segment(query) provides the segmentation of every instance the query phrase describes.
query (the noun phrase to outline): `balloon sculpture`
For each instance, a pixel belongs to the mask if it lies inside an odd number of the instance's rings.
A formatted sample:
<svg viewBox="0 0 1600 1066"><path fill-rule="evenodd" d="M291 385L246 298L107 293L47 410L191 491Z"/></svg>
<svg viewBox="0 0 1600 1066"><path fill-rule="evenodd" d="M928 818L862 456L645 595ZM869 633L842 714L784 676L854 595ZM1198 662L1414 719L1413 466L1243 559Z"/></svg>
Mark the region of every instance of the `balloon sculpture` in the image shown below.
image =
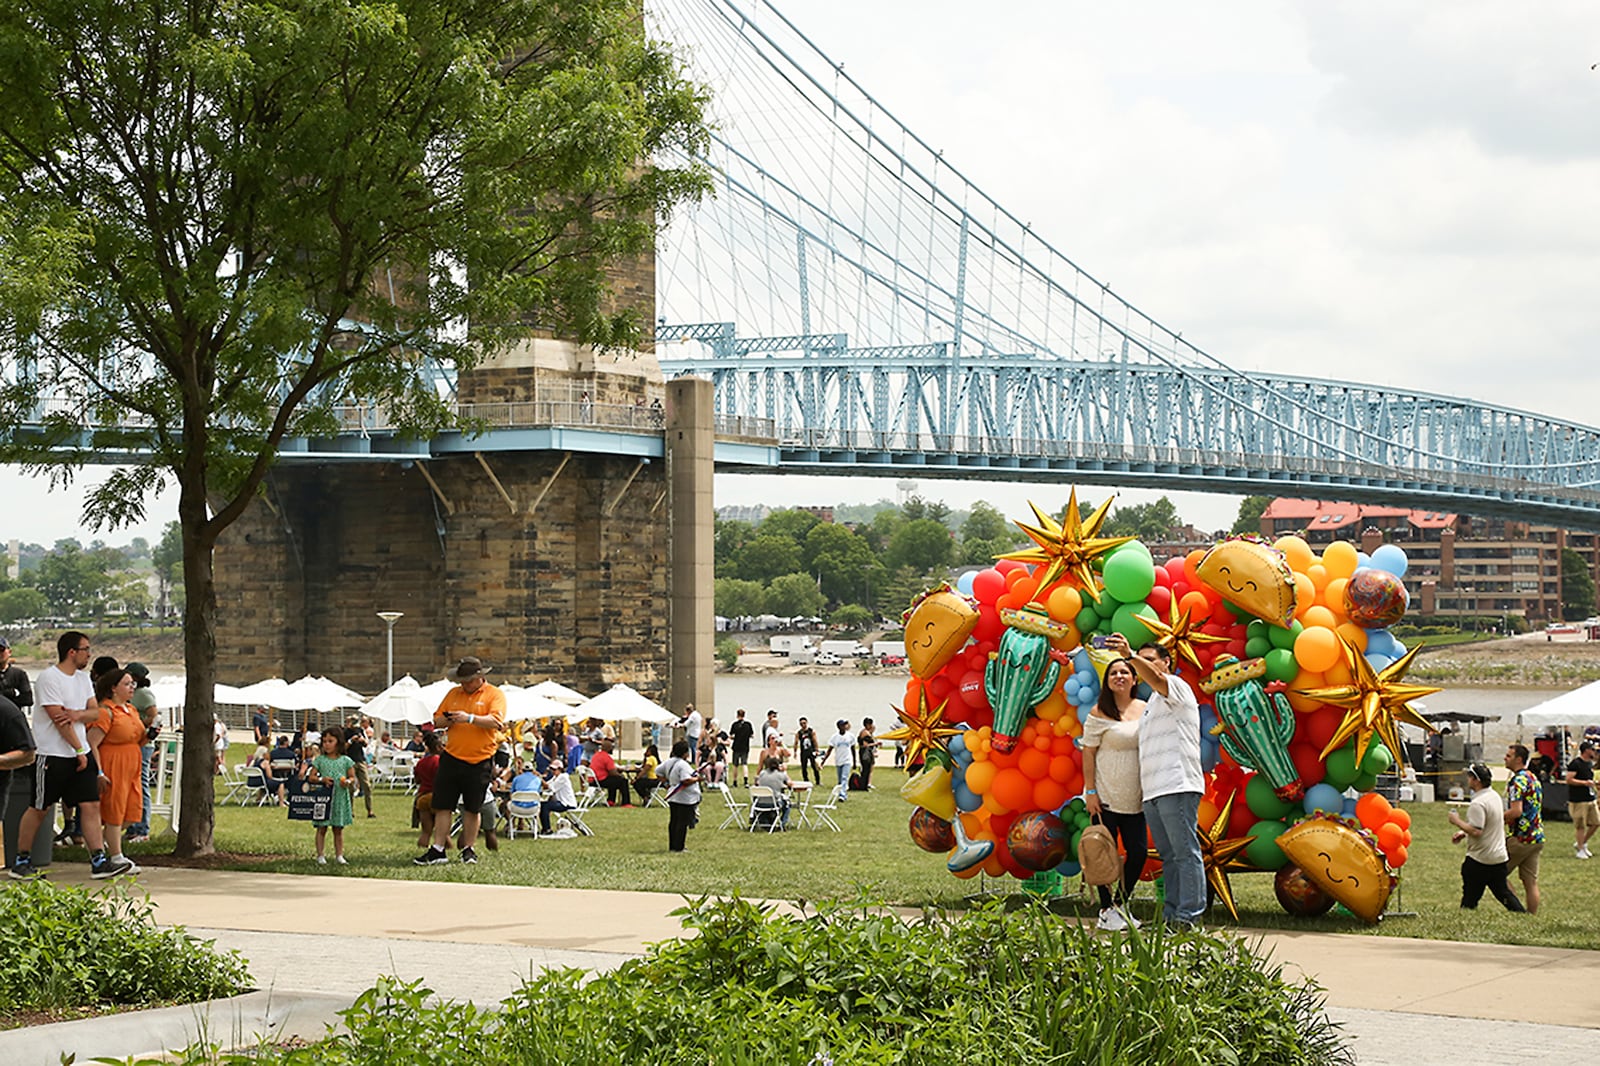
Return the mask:
<svg viewBox="0 0 1600 1066"><path fill-rule="evenodd" d="M1074 490L1059 522L1034 506L1034 523L1017 522L1033 546L999 557L995 566L925 592L904 613L911 673L895 736L917 749L903 797L916 806L908 828L918 847L947 854L947 866L957 877L1077 873L1077 838L1089 820L1082 801L1081 725L1097 701L1109 653L1088 647L1093 636L1120 632L1132 647L1159 642L1202 697L1202 759L1208 774L1197 827L1212 886L1231 910L1228 874L1271 871L1278 897L1291 913L1314 914L1336 901L1366 921L1378 920L1411 842L1410 817L1373 790L1377 777L1401 761L1398 723L1431 728L1409 703L1432 690L1403 681L1414 655L1386 629L1405 613L1405 554L1385 544L1368 558L1346 541L1328 543L1319 556L1301 537L1233 538L1158 564L1138 539L1100 536L1110 500L1081 519Z"/></svg>

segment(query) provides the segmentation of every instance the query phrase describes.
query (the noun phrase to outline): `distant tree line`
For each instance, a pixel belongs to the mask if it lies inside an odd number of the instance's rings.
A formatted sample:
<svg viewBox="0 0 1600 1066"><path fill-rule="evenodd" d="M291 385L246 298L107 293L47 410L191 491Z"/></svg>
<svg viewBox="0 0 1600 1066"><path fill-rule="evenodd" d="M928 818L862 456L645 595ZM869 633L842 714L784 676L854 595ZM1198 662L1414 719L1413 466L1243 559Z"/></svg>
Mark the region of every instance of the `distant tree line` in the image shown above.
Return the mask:
<svg viewBox="0 0 1600 1066"><path fill-rule="evenodd" d="M170 615L176 589L181 588L182 545L177 522L170 522L155 546L141 536L118 548L96 539L85 546L75 538L60 539L50 549L31 542L20 545L18 575L14 580L0 570L0 624L55 621L103 625L109 617L138 624ZM150 588L152 575L156 579L154 591Z"/></svg>

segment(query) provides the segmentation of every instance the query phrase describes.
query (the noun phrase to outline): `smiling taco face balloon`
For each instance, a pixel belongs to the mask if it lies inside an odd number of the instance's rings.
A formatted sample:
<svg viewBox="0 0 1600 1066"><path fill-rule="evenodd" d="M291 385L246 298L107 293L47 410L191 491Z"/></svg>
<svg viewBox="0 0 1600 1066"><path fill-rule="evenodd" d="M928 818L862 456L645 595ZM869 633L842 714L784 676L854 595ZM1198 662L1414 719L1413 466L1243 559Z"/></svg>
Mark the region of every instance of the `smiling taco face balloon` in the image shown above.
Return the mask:
<svg viewBox="0 0 1600 1066"><path fill-rule="evenodd" d="M1294 826L1277 837L1277 843L1301 871L1326 894L1369 923L1377 924L1389 897L1393 882L1375 846L1354 829L1333 819L1313 817Z"/></svg>
<svg viewBox="0 0 1600 1066"><path fill-rule="evenodd" d="M1289 627L1294 621L1296 588L1293 574L1283 554L1262 542L1245 539L1231 539L1218 544L1207 551L1196 568L1199 578L1228 602L1255 616L1281 627Z"/></svg>
<svg viewBox="0 0 1600 1066"><path fill-rule="evenodd" d="M954 591L946 584L927 592L905 614L904 640L911 672L919 678L929 679L939 672L967 642L979 622L979 612L974 602Z"/></svg>

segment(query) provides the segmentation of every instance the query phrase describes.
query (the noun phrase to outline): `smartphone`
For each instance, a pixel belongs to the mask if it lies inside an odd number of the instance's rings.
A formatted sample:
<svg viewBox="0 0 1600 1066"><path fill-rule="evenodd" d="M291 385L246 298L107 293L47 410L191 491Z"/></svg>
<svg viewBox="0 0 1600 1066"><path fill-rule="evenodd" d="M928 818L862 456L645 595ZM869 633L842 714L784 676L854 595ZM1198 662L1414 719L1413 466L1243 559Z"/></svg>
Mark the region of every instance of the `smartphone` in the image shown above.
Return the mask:
<svg viewBox="0 0 1600 1066"><path fill-rule="evenodd" d="M1108 636L1097 634L1092 636L1091 641L1092 648L1103 649L1108 646Z"/></svg>

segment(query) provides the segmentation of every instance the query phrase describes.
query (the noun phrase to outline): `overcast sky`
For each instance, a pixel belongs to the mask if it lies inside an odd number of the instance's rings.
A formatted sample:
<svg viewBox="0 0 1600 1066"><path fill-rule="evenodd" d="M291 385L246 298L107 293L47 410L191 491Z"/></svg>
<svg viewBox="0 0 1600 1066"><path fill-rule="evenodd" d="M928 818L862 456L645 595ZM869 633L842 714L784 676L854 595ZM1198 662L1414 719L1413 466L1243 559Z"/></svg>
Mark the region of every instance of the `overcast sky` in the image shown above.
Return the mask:
<svg viewBox="0 0 1600 1066"><path fill-rule="evenodd" d="M1011 211L1136 305L1234 367L1327 376L1482 398L1592 425L1600 422L1600 379L1593 350L1596 263L1600 260L1600 70L1600 3L1558 0L1518 6L1501 2L1187 3L1092 4L1070 0L1016 0L986 8L938 0L790 0L779 7L884 105ZM861 503L895 495L895 479L720 478L717 502ZM46 542L78 532L76 492L51 496L9 471L0 476L5 536ZM985 497L1023 518L1028 498L1059 510L1067 489L923 481L918 491L961 508ZM1237 497L1175 495L1181 514L1203 528L1231 525ZM176 508L164 497L138 532L153 537ZM1149 500L1151 492L1125 492L1124 502Z"/></svg>

